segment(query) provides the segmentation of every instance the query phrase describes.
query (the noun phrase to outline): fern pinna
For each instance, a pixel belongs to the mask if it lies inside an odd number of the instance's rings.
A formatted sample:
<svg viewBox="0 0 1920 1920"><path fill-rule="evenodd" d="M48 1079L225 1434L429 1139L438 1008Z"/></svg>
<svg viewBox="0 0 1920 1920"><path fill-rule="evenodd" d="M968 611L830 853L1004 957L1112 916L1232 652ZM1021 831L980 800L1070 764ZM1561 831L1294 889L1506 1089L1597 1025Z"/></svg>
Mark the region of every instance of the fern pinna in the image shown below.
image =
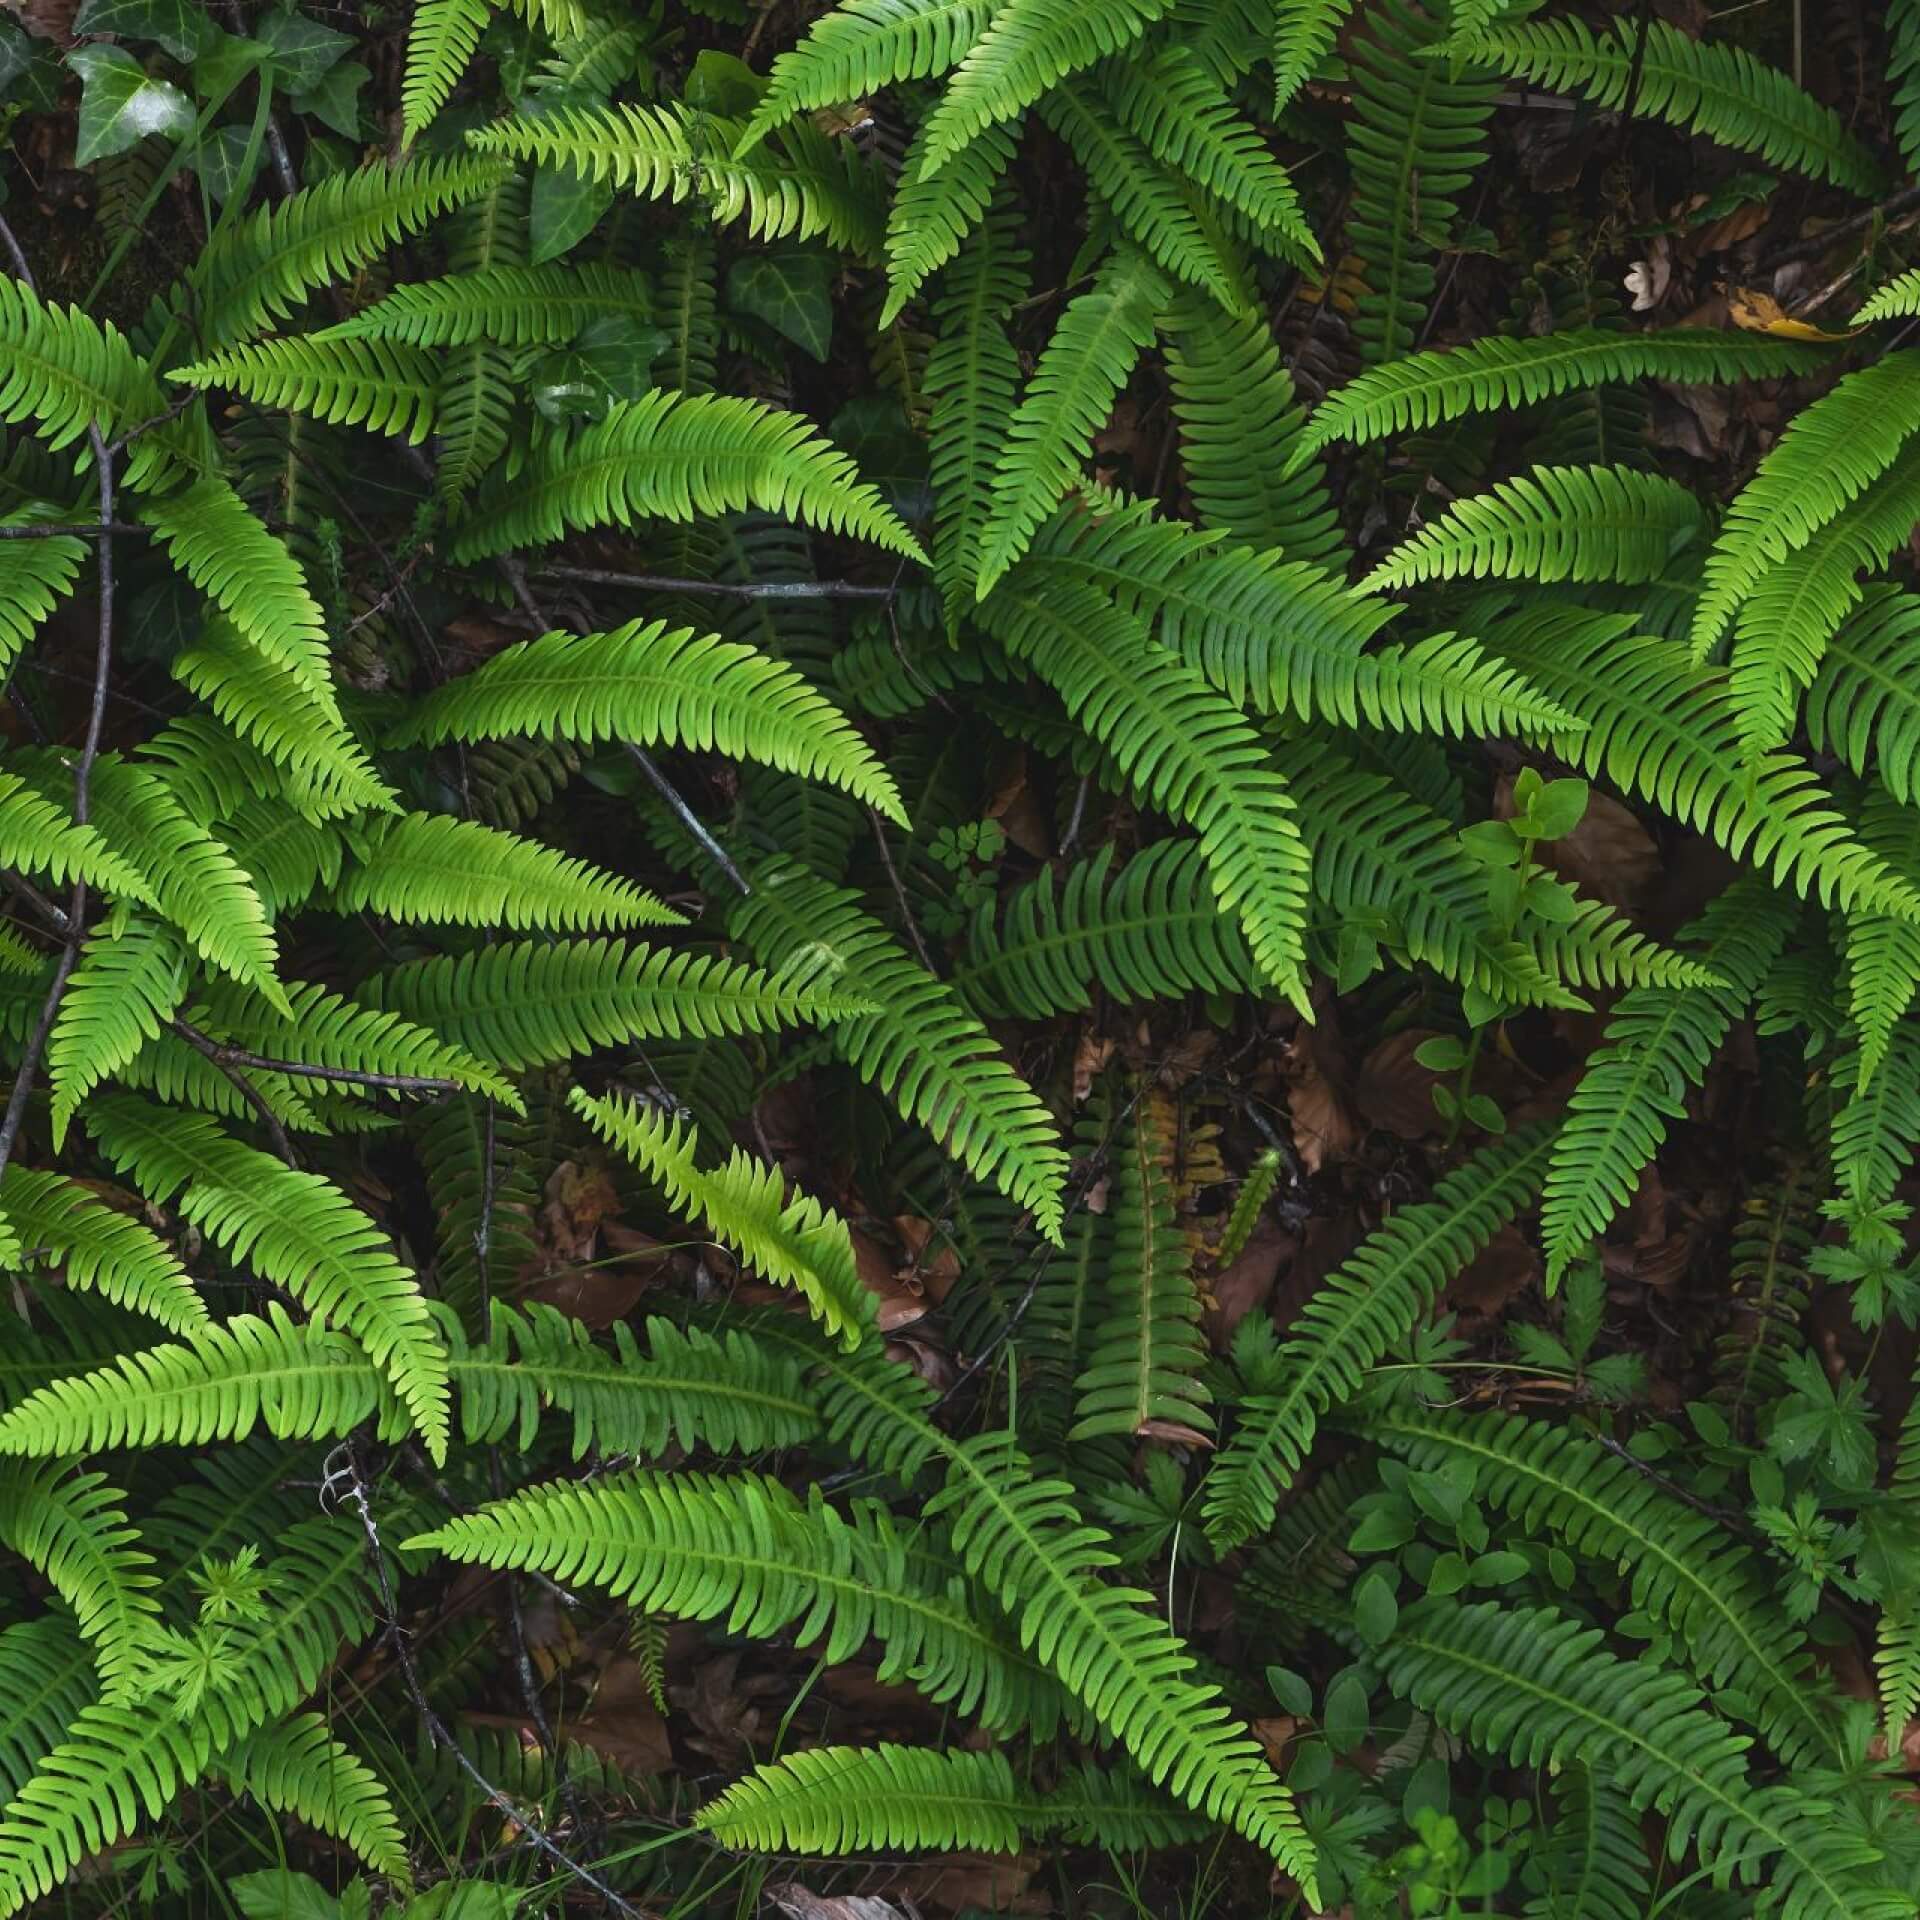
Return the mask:
<svg viewBox="0 0 1920 1920"><path fill-rule="evenodd" d="M1905 220L1920 29L1904 3L1809 48L1802 21L1470 0L663 0L427 0L397 12L96 0L0 37L19 183L0 182L0 883L0 1911L419 1917L730 1912L747 1884L802 1917L1035 1900L1031 1868L1129 1909L1888 1920L1920 1910L1920 1833L1897 1781L1920 1704L1920 1425L1899 1388L1916 1316L1910 1164L1920 1144L1920 605L1904 575L1920 507L1920 271Z"/></svg>

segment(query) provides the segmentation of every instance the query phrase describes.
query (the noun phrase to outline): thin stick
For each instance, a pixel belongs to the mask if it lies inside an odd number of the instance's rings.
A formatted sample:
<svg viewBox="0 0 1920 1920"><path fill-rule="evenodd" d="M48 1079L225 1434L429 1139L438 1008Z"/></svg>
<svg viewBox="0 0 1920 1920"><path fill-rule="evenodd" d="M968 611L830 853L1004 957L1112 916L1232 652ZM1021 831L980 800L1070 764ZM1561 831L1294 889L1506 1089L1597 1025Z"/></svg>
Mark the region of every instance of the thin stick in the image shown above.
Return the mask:
<svg viewBox="0 0 1920 1920"><path fill-rule="evenodd" d="M174 1032L203 1054L240 1093L268 1132L276 1152L289 1166L298 1167L300 1162L286 1128L263 1094L238 1068L238 1062L223 1056L224 1049L183 1021L173 1020L168 1023Z"/></svg>
<svg viewBox="0 0 1920 1920"><path fill-rule="evenodd" d="M750 600L791 600L836 599L889 601L895 597L898 588L838 581L810 581L743 583L708 582L689 578L555 564L540 568L539 578Z"/></svg>
<svg viewBox="0 0 1920 1920"><path fill-rule="evenodd" d="M868 813L882 862L907 930L919 958L929 973L937 975L938 971L918 927L886 839L885 823L878 811L869 806Z"/></svg>
<svg viewBox="0 0 1920 1920"><path fill-rule="evenodd" d="M326 1082L396 1092L438 1095L463 1090L459 1081L438 1077L344 1069L270 1057L217 1041L180 1019L169 1021L172 1030L217 1064Z"/></svg>
<svg viewBox="0 0 1920 1920"><path fill-rule="evenodd" d="M97 540L109 536L130 536L151 537L152 530L143 524L117 522L69 523L44 523L0 528L0 541L38 540L59 537L73 537Z"/></svg>
<svg viewBox="0 0 1920 1920"><path fill-rule="evenodd" d="M726 852L646 752L634 743L622 742L623 747L676 816L720 869L729 882L744 896L751 895L752 889Z"/></svg>

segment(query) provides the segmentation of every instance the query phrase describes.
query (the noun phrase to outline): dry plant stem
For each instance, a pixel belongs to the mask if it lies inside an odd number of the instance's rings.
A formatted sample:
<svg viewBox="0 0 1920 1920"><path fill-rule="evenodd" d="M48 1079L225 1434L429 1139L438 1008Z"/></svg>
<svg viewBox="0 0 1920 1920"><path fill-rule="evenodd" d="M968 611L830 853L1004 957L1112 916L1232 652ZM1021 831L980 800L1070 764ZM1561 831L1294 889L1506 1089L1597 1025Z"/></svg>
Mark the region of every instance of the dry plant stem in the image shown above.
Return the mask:
<svg viewBox="0 0 1920 1920"><path fill-rule="evenodd" d="M525 1811L482 1774L459 1745L425 1695L406 1629L401 1625L383 1548L367 1494L357 1441L346 1443L351 1475L347 1497L361 1520L368 1555L375 1575L385 1625L391 1637L406 1690L433 1745L448 1753L459 1769L497 1811L510 1820L532 1844L571 1877L598 1895L607 1908L629 1920L651 1919L556 1844L543 1830L530 1822Z"/></svg>
<svg viewBox="0 0 1920 1920"><path fill-rule="evenodd" d="M179 1019L168 1022L172 1030L218 1064L332 1083L395 1092L435 1095L461 1091L461 1082L438 1077L344 1069L262 1055L218 1041Z"/></svg>
<svg viewBox="0 0 1920 1920"><path fill-rule="evenodd" d="M792 600L835 599L889 601L896 597L897 588L836 581L804 581L749 583L712 582L680 577L554 564L541 567L540 578L547 579L750 600Z"/></svg>

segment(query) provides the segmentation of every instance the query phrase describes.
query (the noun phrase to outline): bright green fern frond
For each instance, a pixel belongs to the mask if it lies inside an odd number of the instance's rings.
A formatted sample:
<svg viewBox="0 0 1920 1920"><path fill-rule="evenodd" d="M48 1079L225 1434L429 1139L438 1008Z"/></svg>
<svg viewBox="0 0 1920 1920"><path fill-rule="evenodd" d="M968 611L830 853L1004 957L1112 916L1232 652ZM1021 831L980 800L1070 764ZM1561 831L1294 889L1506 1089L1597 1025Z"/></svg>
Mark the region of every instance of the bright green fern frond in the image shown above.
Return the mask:
<svg viewBox="0 0 1920 1920"><path fill-rule="evenodd" d="M185 307L193 316L194 337L214 349L228 348L259 334L294 312L314 288L344 283L396 240L418 232L433 219L496 185L510 169L499 160L461 155L450 159L417 159L398 169L378 164L341 173L219 226L187 277Z"/></svg>
<svg viewBox="0 0 1920 1920"><path fill-rule="evenodd" d="M414 9L408 29L405 73L402 84L403 141L410 143L427 127L471 62L483 30L491 16L490 0L422 0Z"/></svg>
<svg viewBox="0 0 1920 1920"><path fill-rule="evenodd" d="M141 518L155 530L174 564L225 614L237 633L297 679L322 711L336 717L325 616L307 586L304 572L286 545L255 516L225 479L214 473L186 489L143 506Z"/></svg>
<svg viewBox="0 0 1920 1920"><path fill-rule="evenodd" d="M913 536L872 487L859 480L854 463L815 432L805 418L733 396L683 394L664 390L611 407L604 418L569 441L546 440L516 478L485 490L454 541L453 558L463 561L559 539L568 531L655 517L680 521L754 508L872 543L915 560L925 558Z"/></svg>
<svg viewBox="0 0 1920 1920"><path fill-rule="evenodd" d="M305 414L331 424L360 426L419 444L432 428L437 368L430 351L387 340L305 335L235 346L170 374L170 378L196 390L227 388L256 404Z"/></svg>
<svg viewBox="0 0 1920 1920"><path fill-rule="evenodd" d="M1920 268L1912 268L1900 274L1875 291L1853 316L1852 325L1863 326L1891 318L1911 317L1920 313Z"/></svg>
<svg viewBox="0 0 1920 1920"><path fill-rule="evenodd" d="M1910 1911L1909 1898L1875 1882L1873 1849L1792 1788L1759 1786L1748 1777L1741 1739L1702 1704L1696 1688L1654 1663L1623 1660L1602 1649L1603 1633L1549 1609L1426 1600L1402 1614L1398 1630L1376 1656L1392 1690L1480 1749L1526 1766L1582 1762L1604 1773L1637 1809L1656 1808L1672 1821L1671 1843L1676 1854L1691 1841L1720 1878L1764 1879L1770 1904L1789 1920L1894 1920Z"/></svg>
<svg viewBox="0 0 1920 1920"><path fill-rule="evenodd" d="M1534 1130L1497 1143L1437 1184L1430 1199L1404 1208L1374 1232L1312 1295L1280 1350L1276 1385L1242 1402L1239 1425L1207 1474L1202 1496L1208 1535L1222 1548L1242 1544L1270 1528L1280 1500L1304 1462L1322 1414L1354 1397L1371 1368L1426 1315L1449 1281L1534 1198L1546 1176L1551 1139Z"/></svg>
<svg viewBox="0 0 1920 1920"><path fill-rule="evenodd" d="M147 1656L146 1642L161 1617L152 1589L158 1586L152 1557L140 1547L140 1533L127 1519L124 1495L97 1473L70 1473L62 1461L43 1466L0 1466L0 1543L34 1567L72 1610L82 1636L92 1644L100 1679L100 1699L109 1704L123 1704L136 1694Z"/></svg>
<svg viewBox="0 0 1920 1920"><path fill-rule="evenodd" d="M414 1274L393 1257L379 1231L332 1183L232 1139L216 1123L118 1094L94 1100L87 1109L87 1127L106 1157L158 1205L173 1201L181 1217L309 1307L314 1314L352 1334L388 1375L436 1462L444 1462L448 1435L447 1361Z"/></svg>
<svg viewBox="0 0 1920 1920"><path fill-rule="evenodd" d="M981 533L976 598L982 600L1025 551L1035 531L1080 474L1095 435L1142 351L1153 342L1156 317L1171 296L1166 281L1143 255L1119 254L1103 271L1094 288L1069 302L1007 427L995 471L990 511Z"/></svg>
<svg viewBox="0 0 1920 1920"><path fill-rule="evenodd" d="M835 1050L968 1168L1032 1211L1040 1233L1058 1241L1067 1161L1047 1111L1006 1062L986 1030L963 1010L955 995L900 948L881 926L859 909L857 895L830 887L793 861L764 861L749 875L754 891L731 912L729 930L784 980L821 989L877 1010L837 1024L828 1036Z"/></svg>
<svg viewBox="0 0 1920 1920"><path fill-rule="evenodd" d="M939 337L928 359L924 385L930 401L930 469L936 497L932 569L946 599L951 624L962 604L970 604L980 569L981 544L993 511L995 465L1019 384L1019 361L1006 329L1007 314L1025 297L1029 259L1011 206L996 206L971 233L947 275L934 310Z"/></svg>
<svg viewBox="0 0 1920 1920"><path fill-rule="evenodd" d="M766 1638L787 1634L828 1662L843 1662L872 1638L884 1649L880 1671L888 1681L909 1681L936 1702L1007 1731L1030 1721L1058 1722L1061 1704L1054 1686L983 1608L949 1561L913 1541L878 1502L862 1501L845 1517L813 1492L804 1501L767 1476L629 1473L591 1486L547 1485L460 1517L408 1543L410 1548L436 1549L459 1563L530 1569L562 1582L604 1587L633 1610L677 1619L722 1620L729 1634Z"/></svg>
<svg viewBox="0 0 1920 1920"><path fill-rule="evenodd" d="M1471 412L1518 409L1569 392L1646 378L1691 385L1747 378L1782 378L1822 365L1822 349L1761 336L1700 329L1655 330L1639 334L1580 329L1527 338L1491 336L1458 348L1425 351L1368 371L1331 394L1313 414L1286 464L1289 471L1302 467L1314 452L1338 439L1366 442L1423 431Z"/></svg>
<svg viewBox="0 0 1920 1920"><path fill-rule="evenodd" d="M845 0L813 23L801 44L776 58L761 99L740 135L739 151L745 152L775 127L801 113L861 99L888 86L940 75L953 67L986 29L996 10L994 0ZM911 181L915 170L910 164L904 177Z"/></svg>
<svg viewBox="0 0 1920 1920"><path fill-rule="evenodd" d="M1858 611L1847 618L1830 640L1805 704L1806 727L1813 750L1837 755L1858 775L1871 771L1895 800L1911 805L1920 794L1920 598L1883 586L1869 588Z"/></svg>
<svg viewBox="0 0 1920 1920"><path fill-rule="evenodd" d="M1920 425L1920 350L1895 354L1851 375L1797 414L1729 506L1721 532L1705 560L1703 584L1692 622L1691 637L1695 661L1707 658L1739 606L1772 566L1806 544L1889 468Z"/></svg>
<svg viewBox="0 0 1920 1920"><path fill-rule="evenodd" d="M172 925L137 916L123 928L99 927L88 934L69 979L46 1047L53 1090L49 1127L56 1152L62 1147L73 1115L92 1088L130 1062L179 1010L188 988L188 954L184 940Z"/></svg>
<svg viewBox="0 0 1920 1920"><path fill-rule="evenodd" d="M601 263L569 262L536 266L494 265L472 272L402 285L349 320L324 330L318 338L379 338L419 347L463 346L482 339L517 346L568 341L592 322L613 317L647 319L653 307L645 276Z"/></svg>
<svg viewBox="0 0 1920 1920"><path fill-rule="evenodd" d="M1594 776L1606 778L1709 836L1783 886L1848 906L1876 907L1910 917L1920 916L1915 890L1860 842L1803 760L1783 752L1749 760L1739 738L1739 721L1716 674L1690 669L1674 643L1634 634L1632 617L1543 608L1496 622L1489 637L1533 683L1587 724L1587 731L1556 740L1555 750Z"/></svg>
<svg viewBox="0 0 1920 1920"><path fill-rule="evenodd" d="M1920 1613L1915 1613L1910 1598L1902 1596L1897 1601L1883 1605L1876 1629L1875 1674L1882 1732L1890 1742L1897 1743L1920 1702Z"/></svg>
<svg viewBox="0 0 1920 1920"><path fill-rule="evenodd" d="M1174 176L1200 186L1253 223L1264 244L1301 267L1321 261L1321 248L1306 221L1290 176L1234 107L1230 96L1190 49L1171 44L1144 57L1118 59L1102 69L1098 80L1106 98L1123 123Z"/></svg>
<svg viewBox="0 0 1920 1920"><path fill-rule="evenodd" d="M1623 16L1607 22L1610 32L1598 33L1570 17L1490 27L1449 40L1440 58L1458 54L1553 90L1576 93L1604 108L1619 109L1632 92L1633 111L1705 134L1719 143L1761 155L1769 161L1872 197L1881 191L1885 179L1878 164L1833 111L1818 103L1786 76L1736 46L1702 44L1661 19L1637 23Z"/></svg>
<svg viewBox="0 0 1920 1920"><path fill-rule="evenodd" d="M933 273L953 260L966 240L980 225L1017 148L1018 125L992 127L930 181L917 180L917 155L924 136L917 134L902 165L902 176L889 210L885 244L889 288L878 324L889 328Z"/></svg>
<svg viewBox="0 0 1920 1920"><path fill-rule="evenodd" d="M1223 235L1204 218L1189 188L1122 121L1092 81L1062 83L1047 96L1037 111L1067 144L1085 170L1094 193L1108 206L1123 232L1173 278L1204 290L1227 313L1246 314L1252 307L1243 265L1222 245Z"/></svg>
<svg viewBox="0 0 1920 1920"><path fill-rule="evenodd" d="M1126 47L1171 10L1174 0L1001 0L985 30L960 61L927 125L919 178L930 178L989 126L1015 118L1068 75Z"/></svg>
<svg viewBox="0 0 1920 1920"><path fill-rule="evenodd" d="M827 1330L850 1346L860 1343L875 1326L875 1299L858 1278L847 1224L807 1194L786 1198L782 1174L735 1147L723 1167L703 1171L697 1160L698 1133L687 1120L613 1096L595 1100L576 1087L568 1104L602 1139L628 1157L664 1189L675 1210L702 1218L715 1235L767 1279L794 1287Z"/></svg>
<svg viewBox="0 0 1920 1920"><path fill-rule="evenodd" d="M94 1292L127 1309L145 1314L173 1332L184 1333L208 1325L208 1313L183 1265L149 1226L103 1202L90 1188L65 1176L10 1164L0 1179L0 1212L16 1231L30 1259L44 1259L59 1269L65 1287Z"/></svg>
<svg viewBox="0 0 1920 1920"><path fill-rule="evenodd" d="M1888 914L1864 910L1847 913L1840 929L1850 1012L1859 1044L1859 1085L1864 1090L1885 1057L1895 1027L1906 1014L1920 985L1920 926ZM1861 839L1893 869L1920 885L1920 814L1894 800L1885 790L1876 787L1868 796L1860 819Z"/></svg>
<svg viewBox="0 0 1920 1920"><path fill-rule="evenodd" d="M804 1020L826 1023L871 1010L858 995L828 980L819 989L757 971L717 956L656 950L606 939L553 944L500 942L457 956L436 956L375 975L356 990L358 999L415 1021L448 1040L517 1072L635 1040L699 1038L768 1031Z"/></svg>
<svg viewBox="0 0 1920 1920"><path fill-rule="evenodd" d="M1467 577L1644 584L1662 579L1675 556L1699 538L1704 518L1694 492L1667 477L1626 467L1539 467L1482 495L1461 499L1394 551L1361 583L1367 591L1388 591L1430 581Z"/></svg>
<svg viewBox="0 0 1920 1920"><path fill-rule="evenodd" d="M836 1855L861 1850L969 1849L989 1853L1017 1852L1026 1797L1016 1790L1006 1756L994 1751L932 1750L885 1744L869 1749L838 1747L806 1749L758 1768L695 1815L695 1825L724 1844L765 1852Z"/></svg>
<svg viewBox="0 0 1920 1920"><path fill-rule="evenodd" d="M0 671L8 670L48 616L73 587L87 549L76 537L55 536L44 538L0 540ZM0 517L0 528L44 524L55 517L53 510L34 506Z"/></svg>
<svg viewBox="0 0 1920 1920"><path fill-rule="evenodd" d="M77 880L151 906L156 896L136 855L123 858L115 847L114 822L96 806L93 823L81 824L72 819L71 779L49 781L45 792L20 773L0 772L0 865L22 872L45 874L62 885ZM35 765L22 756L19 763L23 768Z"/></svg>
<svg viewBox="0 0 1920 1920"><path fill-rule="evenodd" d="M1846 1765L1846 1743L1802 1635L1785 1619L1746 1547L1579 1432L1498 1412L1467 1416L1431 1411L1403 1402L1368 1413L1367 1433L1423 1472L1470 1465L1476 1496L1509 1513L1528 1534L1548 1533L1573 1551L1613 1563L1630 1577L1632 1604L1656 1615L1674 1628L1699 1679L1717 1688L1741 1690L1735 1716L1752 1719L1785 1762Z"/></svg>
<svg viewBox="0 0 1920 1920"><path fill-rule="evenodd" d="M1240 716L1195 670L1151 641L1143 624L1074 582L1059 582L1038 591L1008 585L980 610L981 623L1016 657L1032 667L1102 744L1145 801L1198 831L1220 906L1238 918L1263 976L1304 1010L1308 1007L1302 936L1306 907L1309 859L1286 786L1266 749Z"/></svg>
<svg viewBox="0 0 1920 1920"><path fill-rule="evenodd" d="M1840 1058L1831 1072L1839 1102L1829 1125L1829 1152L1835 1176L1849 1198L1865 1210L1891 1201L1920 1141L1920 1028L1901 1020L1889 1034L1882 1066L1869 1082L1863 1082L1858 1052Z"/></svg>
<svg viewBox="0 0 1920 1920"><path fill-rule="evenodd" d="M1689 931L1703 958L1725 984L1635 988L1616 1006L1602 1046L1591 1057L1570 1101L1567 1122L1555 1147L1542 1215L1542 1237L1550 1289L1631 1198L1644 1168L1652 1161L1671 1121L1683 1117L1686 1095L1701 1079L1735 1019L1740 1016L1783 945L1794 921L1793 905L1751 875L1720 895Z"/></svg>
<svg viewBox="0 0 1920 1920"><path fill-rule="evenodd" d="M1106 1298L1095 1341L1075 1385L1077 1418L1068 1438L1082 1440L1104 1435L1132 1436L1169 1426L1204 1435L1212 1430L1207 1390L1200 1378L1206 1359L1191 1268L1191 1245L1176 1218L1168 1163L1173 1149L1168 1114L1150 1092L1136 1102L1131 1123L1116 1150L1108 1208L1112 1224L1104 1281Z"/></svg>
<svg viewBox="0 0 1920 1920"><path fill-rule="evenodd" d="M678 923L679 916L637 884L524 837L447 815L407 813L366 824L354 842L355 862L342 874L334 904L346 912L370 910L402 922L570 931Z"/></svg>
<svg viewBox="0 0 1920 1920"><path fill-rule="evenodd" d="M1339 523L1318 462L1287 468L1289 454L1307 417L1269 328L1257 317L1233 318L1182 293L1167 311L1166 359L1187 482L1200 523L1259 550L1277 550L1286 560L1324 565L1337 562L1345 553Z"/></svg>
<svg viewBox="0 0 1920 1920"><path fill-rule="evenodd" d="M1331 50L1347 15L1352 12L1356 0L1272 0L1271 60L1274 84L1274 111L1277 116L1312 75Z"/></svg>
<svg viewBox="0 0 1920 1920"><path fill-rule="evenodd" d="M357 1004L315 983L290 983L284 1012L244 989L216 982L193 1008L193 1024L221 1044L281 1061L364 1074L403 1083L411 1078L453 1083L494 1100L516 1114L525 1111L521 1096L511 1081L458 1044L396 1014Z"/></svg>
<svg viewBox="0 0 1920 1920"><path fill-rule="evenodd" d="M873 261L881 256L885 206L879 176L850 142L833 141L806 122L789 126L744 156L742 123L671 103L665 105L555 106L534 117L515 118L476 130L467 137L474 148L559 168L676 206L691 199L702 204L716 222L743 221L749 237L761 240L824 237L829 244Z"/></svg>
<svg viewBox="0 0 1920 1920"><path fill-rule="evenodd" d="M435 690L388 737L397 746L535 735L595 744L611 739L715 751L841 787L902 825L908 824L894 782L844 716L792 667L712 634L636 620L608 632L583 635L555 632L501 649L477 669Z"/></svg>
<svg viewBox="0 0 1920 1920"><path fill-rule="evenodd" d="M304 1712L280 1724L260 1728L221 1758L220 1769L232 1785L275 1813L290 1814L320 1832L339 1840L371 1870L404 1886L412 1881L407 1842L385 1785L365 1763L333 1736L323 1716Z"/></svg>

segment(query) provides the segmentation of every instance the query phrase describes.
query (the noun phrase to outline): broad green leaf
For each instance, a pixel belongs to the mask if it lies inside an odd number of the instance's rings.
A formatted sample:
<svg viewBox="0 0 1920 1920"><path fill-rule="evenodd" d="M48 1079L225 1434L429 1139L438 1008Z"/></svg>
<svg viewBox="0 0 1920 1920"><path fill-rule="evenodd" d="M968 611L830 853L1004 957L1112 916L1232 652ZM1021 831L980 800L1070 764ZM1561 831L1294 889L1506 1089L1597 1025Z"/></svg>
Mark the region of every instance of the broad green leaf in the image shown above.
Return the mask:
<svg viewBox="0 0 1920 1920"><path fill-rule="evenodd" d="M194 0L84 0L73 20L73 33L83 38L110 34L122 40L153 41L182 63L193 60L205 45L212 25L205 8Z"/></svg>
<svg viewBox="0 0 1920 1920"><path fill-rule="evenodd" d="M78 48L68 56L68 64L83 77L75 158L80 166L127 151L149 135L180 136L190 129L196 117L190 100L179 88L148 75L132 55L118 47L97 45Z"/></svg>
<svg viewBox="0 0 1920 1920"><path fill-rule="evenodd" d="M835 266L827 255L816 248L796 247L744 255L731 266L726 283L729 307L758 319L823 363L830 348L833 322L832 287Z"/></svg>
<svg viewBox="0 0 1920 1920"><path fill-rule="evenodd" d="M592 231L612 203L615 191L610 181L596 181L576 172L544 167L535 170L529 216L530 264L539 265L563 256Z"/></svg>

